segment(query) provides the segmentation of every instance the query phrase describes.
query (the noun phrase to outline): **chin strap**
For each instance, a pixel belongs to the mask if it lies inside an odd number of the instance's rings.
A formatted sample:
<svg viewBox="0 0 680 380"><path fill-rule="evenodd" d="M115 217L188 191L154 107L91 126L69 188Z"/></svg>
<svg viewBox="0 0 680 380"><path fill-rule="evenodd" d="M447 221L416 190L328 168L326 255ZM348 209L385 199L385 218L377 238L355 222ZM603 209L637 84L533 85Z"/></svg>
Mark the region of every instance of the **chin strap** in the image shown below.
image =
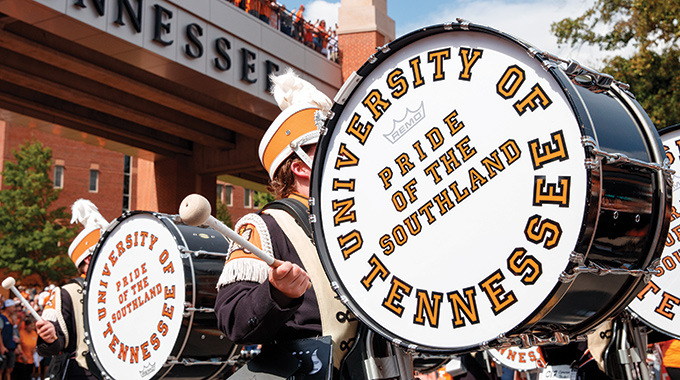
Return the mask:
<svg viewBox="0 0 680 380"><path fill-rule="evenodd" d="M319 132L318 130L306 134L294 140L290 144L290 148L311 170L312 166L312 160L310 156L304 151L303 146L312 141L317 141L319 137Z"/></svg>

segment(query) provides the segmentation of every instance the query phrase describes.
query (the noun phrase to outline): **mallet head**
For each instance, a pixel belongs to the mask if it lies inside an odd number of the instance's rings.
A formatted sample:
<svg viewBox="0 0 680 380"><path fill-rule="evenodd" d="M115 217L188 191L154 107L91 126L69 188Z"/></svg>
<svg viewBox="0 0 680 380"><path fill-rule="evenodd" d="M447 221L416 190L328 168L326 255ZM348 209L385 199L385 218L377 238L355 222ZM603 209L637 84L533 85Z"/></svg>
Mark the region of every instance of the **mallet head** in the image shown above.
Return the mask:
<svg viewBox="0 0 680 380"><path fill-rule="evenodd" d="M211 213L211 207L209 201L204 197L198 194L190 194L181 202L179 214L184 223L189 225L196 226L203 224L207 221Z"/></svg>
<svg viewBox="0 0 680 380"><path fill-rule="evenodd" d="M15 286L16 281L15 280L13 277L7 277L2 283L2 287L6 289L10 289L14 286Z"/></svg>

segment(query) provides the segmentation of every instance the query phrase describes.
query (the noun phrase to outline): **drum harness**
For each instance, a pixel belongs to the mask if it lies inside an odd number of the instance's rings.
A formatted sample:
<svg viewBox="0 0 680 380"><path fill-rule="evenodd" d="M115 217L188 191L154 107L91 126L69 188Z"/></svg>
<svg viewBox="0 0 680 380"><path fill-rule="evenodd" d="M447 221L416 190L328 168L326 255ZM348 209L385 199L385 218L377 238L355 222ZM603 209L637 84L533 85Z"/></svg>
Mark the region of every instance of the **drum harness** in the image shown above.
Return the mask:
<svg viewBox="0 0 680 380"><path fill-rule="evenodd" d="M354 344L349 349L340 366L345 367L352 367L345 359L358 349L361 353L363 374L367 380L387 379L396 377L402 380L411 380L413 372L413 359L411 355L395 345L390 344L386 347L387 357L375 357L373 342L376 337L372 331L360 325L357 333L358 337L350 339ZM282 210L289 214L302 229L314 245L313 235L309 215L308 208L298 200L290 198L286 198L271 202L262 208L261 212L268 210ZM352 343L342 341L340 345L344 342L348 346ZM365 343L360 348L361 343Z"/></svg>
<svg viewBox="0 0 680 380"><path fill-rule="evenodd" d="M73 312L76 331L76 337L71 337L78 339L74 352L67 352L54 356L49 368L49 372L46 378L50 380L61 380L66 379L69 366L74 362L85 369L97 368L91 358L86 338L84 327L83 300L82 295L85 288L85 279L78 276L62 287L71 297L73 308ZM61 299L59 295L59 300L57 307L61 310ZM62 329L65 329L65 325L58 321ZM65 331L67 338L69 334ZM66 344L69 344L67 339Z"/></svg>
<svg viewBox="0 0 680 380"><path fill-rule="evenodd" d="M352 345L356 334L356 318L351 317L347 307L336 296L326 276L315 249L308 209L302 202L293 198L286 198L268 204L260 211L272 216L298 253L301 261L308 273L313 284L321 319L322 335L333 337L333 366L338 369L342 366L341 362L347 351ZM303 230L304 234L299 233L298 226Z"/></svg>

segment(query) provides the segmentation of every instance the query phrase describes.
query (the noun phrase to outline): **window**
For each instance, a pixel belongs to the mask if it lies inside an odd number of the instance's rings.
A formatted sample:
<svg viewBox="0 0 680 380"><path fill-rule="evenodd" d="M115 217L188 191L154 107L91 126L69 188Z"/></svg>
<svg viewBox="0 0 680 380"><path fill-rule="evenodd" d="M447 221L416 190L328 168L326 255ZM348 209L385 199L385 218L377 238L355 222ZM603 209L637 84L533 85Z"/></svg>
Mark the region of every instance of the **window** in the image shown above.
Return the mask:
<svg viewBox="0 0 680 380"><path fill-rule="evenodd" d="M92 192L98 192L98 183L99 171L97 170L91 169L90 172L89 187L89 191Z"/></svg>
<svg viewBox="0 0 680 380"><path fill-rule="evenodd" d="M218 202L224 203L223 194L224 185L218 184L217 185L216 194L216 198Z"/></svg>
<svg viewBox="0 0 680 380"><path fill-rule="evenodd" d="M124 158L124 174L123 181L124 179L123 188L123 211L130 211L130 199L131 177L131 157L126 155Z"/></svg>
<svg viewBox="0 0 680 380"><path fill-rule="evenodd" d="M247 208L251 208L252 206L252 190L248 189L244 189L244 207Z"/></svg>
<svg viewBox="0 0 680 380"><path fill-rule="evenodd" d="M225 185L224 188L224 201L225 205L230 206L232 206L232 202L233 186L229 185Z"/></svg>
<svg viewBox="0 0 680 380"><path fill-rule="evenodd" d="M62 165L55 165L54 168L54 188L58 188L61 189L63 188L64 172L64 166Z"/></svg>

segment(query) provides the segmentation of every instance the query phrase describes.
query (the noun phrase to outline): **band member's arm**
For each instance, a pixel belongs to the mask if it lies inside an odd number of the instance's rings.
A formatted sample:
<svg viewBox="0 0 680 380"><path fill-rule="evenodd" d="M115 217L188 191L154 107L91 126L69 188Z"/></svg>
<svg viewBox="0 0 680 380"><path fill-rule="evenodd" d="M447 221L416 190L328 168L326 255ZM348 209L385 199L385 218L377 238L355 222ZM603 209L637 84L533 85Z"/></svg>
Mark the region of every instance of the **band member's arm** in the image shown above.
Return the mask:
<svg viewBox="0 0 680 380"><path fill-rule="evenodd" d="M217 314L219 327L229 339L239 344L253 343L257 344L303 336L312 336L318 334L319 325L318 309L313 291L306 291L308 279L302 270L299 258L271 216L267 215L258 216L250 214L240 220L235 229L252 243L278 259L285 262L272 278L272 270L261 260L254 259L252 255L237 246L233 246L219 281L215 310ZM317 310L299 310L304 303L304 307ZM304 302L305 299L313 299L313 302ZM302 287L302 291L293 289Z"/></svg>
<svg viewBox="0 0 680 380"><path fill-rule="evenodd" d="M261 284L243 281L227 285L220 288L216 302L216 310L219 327L231 341L239 344L264 343L277 339L280 333L285 334L286 324L300 306L303 298L293 299L288 299L277 290L267 281ZM282 307L273 298L280 298L286 300L288 304Z"/></svg>
<svg viewBox="0 0 680 380"><path fill-rule="evenodd" d="M55 310L54 293L46 303L46 308L42 316L44 320L36 322L36 330L38 334L37 351L42 356L47 356L56 355L67 350L67 334L74 339L75 328L74 324L72 300L67 292L59 287L54 290L60 292L61 300L61 306L60 310ZM70 341L68 345L72 345Z"/></svg>

